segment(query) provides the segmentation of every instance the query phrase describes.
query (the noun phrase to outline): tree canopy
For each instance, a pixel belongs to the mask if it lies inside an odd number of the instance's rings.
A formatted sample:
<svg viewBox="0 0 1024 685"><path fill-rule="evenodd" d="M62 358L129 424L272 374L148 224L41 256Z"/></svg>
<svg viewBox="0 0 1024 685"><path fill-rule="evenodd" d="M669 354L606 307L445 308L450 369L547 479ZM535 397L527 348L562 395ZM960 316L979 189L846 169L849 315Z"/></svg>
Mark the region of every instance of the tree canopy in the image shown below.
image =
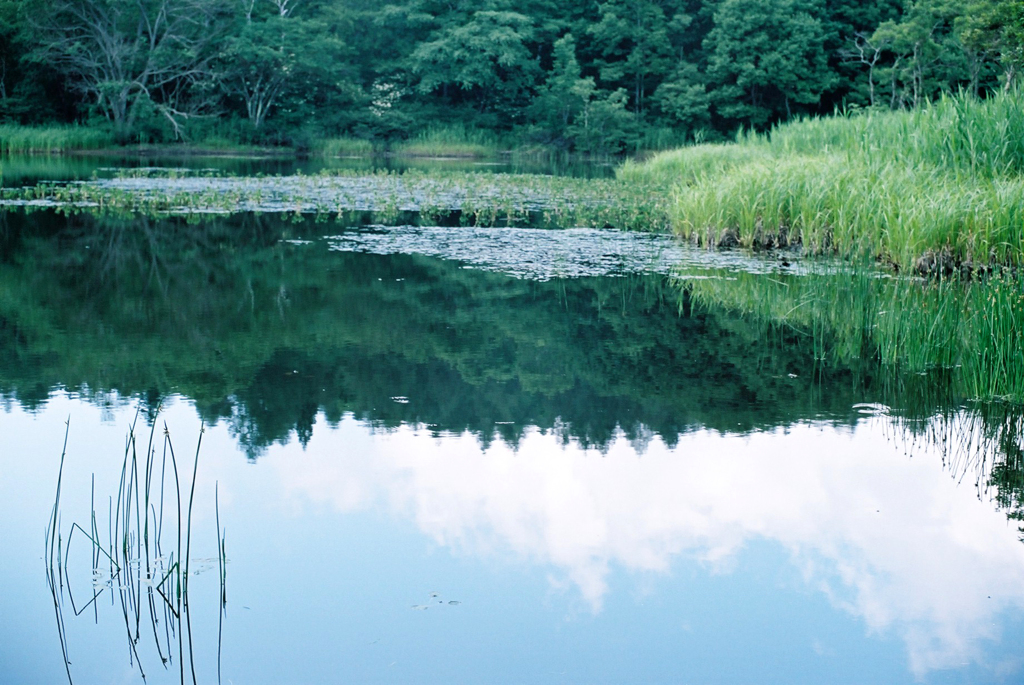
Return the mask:
<svg viewBox="0 0 1024 685"><path fill-rule="evenodd" d="M535 0L387 0L0 0L0 119L17 122L70 121L107 126L122 140L169 140L217 134L243 141L294 144L315 137L403 138L438 125L488 130L525 142L596 152L732 136L738 128L766 128L786 119L852 107L919 107L943 91L966 89L978 95L1015 83L1024 60L1024 0L605 0L598 2Z"/></svg>

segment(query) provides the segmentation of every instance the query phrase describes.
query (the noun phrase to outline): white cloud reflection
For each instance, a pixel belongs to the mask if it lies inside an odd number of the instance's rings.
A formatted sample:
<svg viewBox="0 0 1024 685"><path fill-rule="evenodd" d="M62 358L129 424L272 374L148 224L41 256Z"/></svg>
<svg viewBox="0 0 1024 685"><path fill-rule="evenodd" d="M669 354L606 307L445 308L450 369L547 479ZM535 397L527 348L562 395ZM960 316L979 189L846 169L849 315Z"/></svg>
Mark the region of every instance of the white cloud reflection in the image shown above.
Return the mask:
<svg viewBox="0 0 1024 685"><path fill-rule="evenodd" d="M810 425L743 437L701 433L683 437L672 450L655 437L641 456L622 437L605 454L563 446L555 436L529 433L514 451L499 441L483 452L472 435L438 438L408 428L377 435L350 419L334 431L317 430L306 451L286 447L287 456L273 450L263 464L274 469L288 496L348 511L383 504L410 518L439 544L470 554L512 553L561 570L595 611L601 610L611 566L665 573L680 554L705 561L711 572L728 572L744 543L763 538L785 546L811 586L826 592L833 604L862 619L870 632L895 631L905 640L912 671L919 676L931 670L984 661L983 643L999 638L997 618L1005 611L1024 606L1024 547L1015 528L969 485L957 485L935 455L921 454L911 459L887 439L877 423L852 430Z"/></svg>

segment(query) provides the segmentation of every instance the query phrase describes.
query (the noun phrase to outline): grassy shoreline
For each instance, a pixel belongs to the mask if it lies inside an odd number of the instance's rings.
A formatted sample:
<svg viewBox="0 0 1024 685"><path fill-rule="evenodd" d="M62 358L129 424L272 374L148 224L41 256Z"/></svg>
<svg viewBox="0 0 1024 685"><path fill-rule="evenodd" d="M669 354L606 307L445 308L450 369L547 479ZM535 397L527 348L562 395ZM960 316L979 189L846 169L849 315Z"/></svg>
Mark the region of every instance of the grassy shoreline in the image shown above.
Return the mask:
<svg viewBox="0 0 1024 685"><path fill-rule="evenodd" d="M833 254L850 259L873 258L900 270L938 275L969 274L999 266L1024 265L1024 91L1000 92L983 101L963 95L948 96L920 110L903 112L866 112L783 124L767 134L743 134L732 144L694 146L658 154L644 163L625 162L618 175L624 182L657 181L674 184L670 213L676 233L701 245L758 248L800 246L811 254Z"/></svg>
<svg viewBox="0 0 1024 685"><path fill-rule="evenodd" d="M314 158L392 156L397 157L430 157L474 159L493 158L513 153L517 147L489 133L457 127L432 127L407 140L377 141L352 137L331 137L316 139L302 146L272 146L248 144L217 136L173 143L147 143L117 144L113 135L102 128L76 125L56 125L30 126L0 123L0 154L52 155L79 154L114 156L129 154L170 156L174 155L189 156L245 155L269 157L293 156Z"/></svg>

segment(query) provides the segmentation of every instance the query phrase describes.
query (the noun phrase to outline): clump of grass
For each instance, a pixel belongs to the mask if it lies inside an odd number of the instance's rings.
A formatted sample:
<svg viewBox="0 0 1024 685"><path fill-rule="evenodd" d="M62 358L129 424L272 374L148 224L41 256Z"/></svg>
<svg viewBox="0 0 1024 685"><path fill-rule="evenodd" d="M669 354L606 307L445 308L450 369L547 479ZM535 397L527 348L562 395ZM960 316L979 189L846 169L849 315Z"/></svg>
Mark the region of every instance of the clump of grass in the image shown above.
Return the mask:
<svg viewBox="0 0 1024 685"><path fill-rule="evenodd" d="M628 159L618 170L618 178L628 182L640 182L655 179L671 179L674 183L686 185L695 183L704 177L716 177L739 166L764 158L767 147L765 139L758 138L745 145L731 145L711 144L697 145L664 152L655 155L645 162L638 163Z"/></svg>
<svg viewBox="0 0 1024 685"><path fill-rule="evenodd" d="M1024 262L1024 90L1010 90L981 101L966 95L947 96L919 111L872 113L800 121L781 126L764 135L746 134L734 144L696 146L657 155L643 164L628 164L620 169L620 179L631 182L655 180L676 185L671 213L674 228L685 237L709 246L771 247L798 244L813 253L832 253L851 258L870 256L906 270L935 271L935 256L944 255L944 267L969 271Z"/></svg>
<svg viewBox="0 0 1024 685"><path fill-rule="evenodd" d="M46 531L46 577L52 597L68 681L73 683L66 626L65 601L76 617L91 607L97 622L99 599L108 591L117 598L129 646L130 660L145 681L146 675L138 650L144 625L152 635L154 648L165 668L177 658L181 683L185 683L185 662L187 658L192 682L196 680L189 597L189 579L200 572L190 572L192 516L203 428L193 463L187 508L183 507L181 476L169 432L164 425L163 448L158 459L155 415L144 451L140 454L136 415L126 441L117 494L108 501L107 541L103 542L95 502L95 476L93 480L88 530L75 521L63 536L61 497L70 423L66 432L57 480L55 499ZM74 598L68 565L75 534L88 545L93 582L91 598L84 605ZM219 514L219 498L215 494L221 622L226 604L226 549ZM164 525L175 530L175 539L164 552ZM173 476L173 492L167 485ZM220 652L218 644L218 673Z"/></svg>
<svg viewBox="0 0 1024 685"><path fill-rule="evenodd" d="M399 155L433 157L456 157L479 158L496 156L503 147L497 137L491 132L470 129L462 125L449 125L447 126L433 126L421 132L409 140L397 144L392 147L392 152Z"/></svg>
<svg viewBox="0 0 1024 685"><path fill-rule="evenodd" d="M374 147L372 142L365 139L349 137L335 137L316 141L311 147L310 156L327 157L360 157L369 156L374 153Z"/></svg>
<svg viewBox="0 0 1024 685"><path fill-rule="evenodd" d="M871 163L855 157L836 154L815 156L793 155L777 159L765 158L678 189L672 212L675 227L682 236L710 245L721 241L722 230L730 231L737 243L748 248L799 243L813 253L837 253L845 257L878 257L905 269L918 268L920 259L931 251L946 250L958 264L981 265L1019 263L1024 251L1024 178L982 178L955 177L935 167Z"/></svg>
<svg viewBox="0 0 1024 685"><path fill-rule="evenodd" d="M114 141L113 136L104 129L72 125L26 126L3 123L0 127L0 154L31 153L54 154L75 150L99 149L113 145Z"/></svg>
<svg viewBox="0 0 1024 685"><path fill-rule="evenodd" d="M777 126L768 136L771 148L779 154L813 154L830 151L840 151L863 156L875 162L898 162L909 165L924 165L977 176L993 177L1024 172L1024 91L1010 90L981 100L963 93L956 95L943 94L940 99L917 110L905 111L865 111L840 116L809 119Z"/></svg>

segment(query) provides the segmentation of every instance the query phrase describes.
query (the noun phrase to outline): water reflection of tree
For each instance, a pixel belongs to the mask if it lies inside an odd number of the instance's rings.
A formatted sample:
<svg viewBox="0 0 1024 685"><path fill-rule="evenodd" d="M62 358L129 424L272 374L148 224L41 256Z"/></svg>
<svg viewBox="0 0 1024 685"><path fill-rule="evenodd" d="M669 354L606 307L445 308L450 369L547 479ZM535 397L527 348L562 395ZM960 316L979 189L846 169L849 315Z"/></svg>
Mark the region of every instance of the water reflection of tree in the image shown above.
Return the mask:
<svg viewBox="0 0 1024 685"><path fill-rule="evenodd" d="M641 446L656 434L671 445L680 434L700 427L739 433L815 418L851 424L862 417L852 405L872 401L888 407L910 444L939 445L952 473L961 479L969 472L1011 517L1022 518L1021 419L1008 406L995 403L963 406L949 373L892 375L862 357L822 366L812 335L705 306L696 307L662 278L577 279L537 283L460 268L458 264L413 256L387 257L333 253L319 247L282 242L341 230L336 226L256 214L206 220L70 217L0 213L0 392L29 407L45 402L52 389L63 387L106 402L112 391L154 409L175 392L194 400L206 421L225 421L254 458L268 445L294 436L306 444L320 416L333 424L350 414L383 430L414 423L438 432L472 432L485 444L497 438L516 445L531 425L600 448L621 434Z"/></svg>
<svg viewBox="0 0 1024 685"><path fill-rule="evenodd" d="M173 392L193 398L207 421L226 419L253 453L292 434L306 441L318 415L334 423L349 413L385 429L413 422L438 431L472 431L486 443L497 436L515 444L526 426L539 426L588 445L605 446L621 430L640 445L653 432L668 441L696 427L738 432L822 416L847 423L871 379L848 367L815 375L813 353L798 335L779 334L766 344L761 329L737 317L696 310L663 278L575 279L538 283L460 268L459 264L412 256L387 257L332 253L319 246L295 245L281 241L340 231L338 225L252 215L202 220L7 214L0 244L0 389L27 405L44 401L51 388L64 387L89 395L111 392L144 398L152 407Z"/></svg>

